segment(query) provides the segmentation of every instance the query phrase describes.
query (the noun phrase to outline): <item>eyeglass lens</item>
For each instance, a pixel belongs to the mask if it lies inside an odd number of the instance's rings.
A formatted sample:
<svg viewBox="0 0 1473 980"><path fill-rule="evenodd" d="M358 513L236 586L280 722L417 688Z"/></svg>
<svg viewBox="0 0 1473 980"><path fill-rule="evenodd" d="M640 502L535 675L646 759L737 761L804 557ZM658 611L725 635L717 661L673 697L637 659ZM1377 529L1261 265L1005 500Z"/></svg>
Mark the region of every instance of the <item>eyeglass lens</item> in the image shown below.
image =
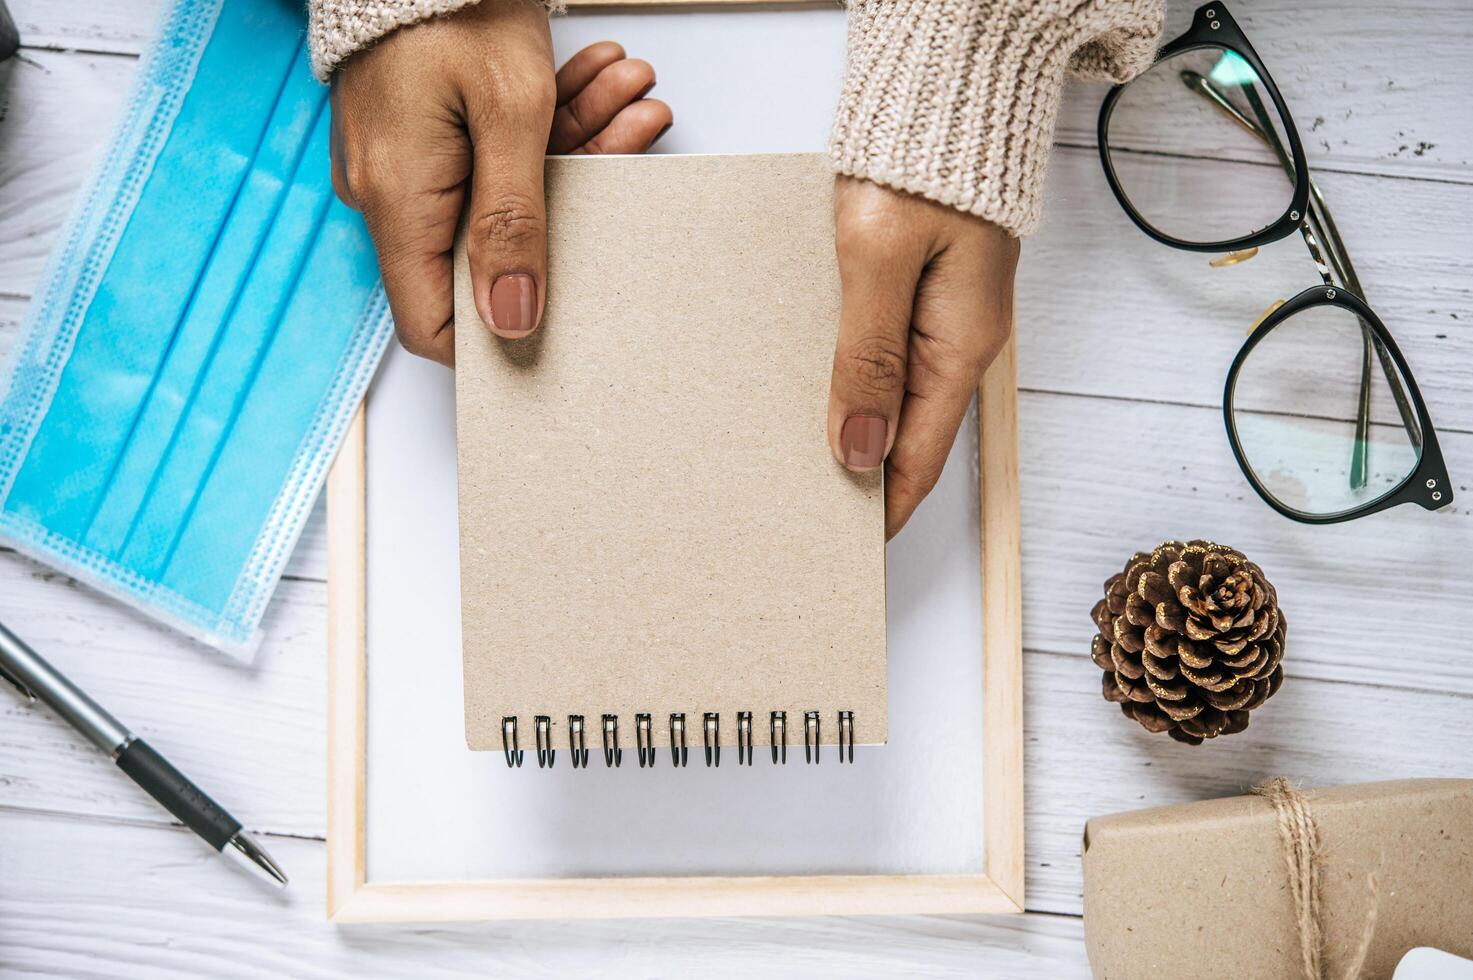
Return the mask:
<svg viewBox="0 0 1473 980"><path fill-rule="evenodd" d="M1226 242L1255 233L1275 223L1289 210L1295 185L1291 154L1284 124L1257 73L1244 58L1225 48L1210 46L1185 51L1160 62L1121 90L1108 119L1105 140L1111 166L1132 210L1143 222L1171 239L1198 244Z"/></svg>
<svg viewBox="0 0 1473 980"><path fill-rule="evenodd" d="M1235 379L1232 395L1232 419L1244 461L1260 485L1284 506L1309 516L1329 516L1367 505L1395 491L1418 465L1423 437L1415 421L1402 419L1369 329L1352 310L1330 304L1307 307L1271 329L1246 356ZM1369 400L1365 439L1358 439L1356 422L1362 391ZM1398 373L1396 379L1404 388L1407 382Z"/></svg>

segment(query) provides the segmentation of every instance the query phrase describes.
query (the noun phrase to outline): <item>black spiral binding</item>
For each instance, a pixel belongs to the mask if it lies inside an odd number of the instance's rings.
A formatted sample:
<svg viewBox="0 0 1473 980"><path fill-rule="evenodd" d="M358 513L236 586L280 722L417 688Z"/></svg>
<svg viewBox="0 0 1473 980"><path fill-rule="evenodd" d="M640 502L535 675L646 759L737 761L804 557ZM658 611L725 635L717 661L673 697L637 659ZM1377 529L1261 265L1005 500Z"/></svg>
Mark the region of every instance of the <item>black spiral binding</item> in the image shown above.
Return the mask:
<svg viewBox="0 0 1473 980"><path fill-rule="evenodd" d="M753 761L752 728L752 713L748 711L740 711L738 715L738 765L744 765L751 766Z"/></svg>
<svg viewBox="0 0 1473 980"><path fill-rule="evenodd" d="M568 747L573 769L589 768L588 730L584 715L568 715ZM656 763L652 714L642 712L635 715L635 747L640 768L653 768ZM554 768L556 756L550 715L535 715L533 722L538 768ZM614 713L601 715L602 748L606 769L622 766L619 719ZM688 766L688 737L685 713L670 713L668 722L672 765L680 769ZM706 767L720 767L720 712L703 712L701 735ZM736 723L737 765L752 766L755 758L753 712L739 710ZM820 764L822 731L821 713L813 709L803 712L804 760L809 764ZM504 756L508 768L521 768L525 751L520 747L518 716L505 716L500 723ZM772 762L775 766L787 762L788 725L786 711L770 711L769 730ZM854 712L846 710L837 712L838 758L840 763L854 763L855 730Z"/></svg>
<svg viewBox="0 0 1473 980"><path fill-rule="evenodd" d="M687 751L684 713L671 713L669 723L669 730L672 764L678 768L686 767L688 755Z"/></svg>
<svg viewBox="0 0 1473 980"><path fill-rule="evenodd" d="M604 714L602 718L603 740L603 745L606 767L619 767L622 762L622 750L618 743L618 715Z"/></svg>
<svg viewBox="0 0 1473 980"><path fill-rule="evenodd" d="M521 767L523 759L523 753L519 746L517 728L517 718L513 716L502 718L502 734L504 751L507 764L509 768Z"/></svg>
<svg viewBox="0 0 1473 980"><path fill-rule="evenodd" d="M703 738L706 767L720 766L719 721L719 713L705 712L703 722Z"/></svg>
<svg viewBox="0 0 1473 980"><path fill-rule="evenodd" d="M585 745L584 720L583 715L570 715L568 719L569 731L570 755L573 768L587 768L588 760L588 751Z"/></svg>
<svg viewBox="0 0 1473 980"><path fill-rule="evenodd" d="M636 738L638 759L640 768L653 767L655 759L654 749L652 741L651 715L647 713L636 714Z"/></svg>
<svg viewBox="0 0 1473 980"><path fill-rule="evenodd" d="M815 711L805 711L804 726L805 761L811 764L817 763L821 744L820 721L819 712Z"/></svg>
<svg viewBox="0 0 1473 980"><path fill-rule="evenodd" d="M535 717L535 736L538 761L539 768L552 768L555 761L555 750L552 745L551 726L550 716L540 715Z"/></svg>

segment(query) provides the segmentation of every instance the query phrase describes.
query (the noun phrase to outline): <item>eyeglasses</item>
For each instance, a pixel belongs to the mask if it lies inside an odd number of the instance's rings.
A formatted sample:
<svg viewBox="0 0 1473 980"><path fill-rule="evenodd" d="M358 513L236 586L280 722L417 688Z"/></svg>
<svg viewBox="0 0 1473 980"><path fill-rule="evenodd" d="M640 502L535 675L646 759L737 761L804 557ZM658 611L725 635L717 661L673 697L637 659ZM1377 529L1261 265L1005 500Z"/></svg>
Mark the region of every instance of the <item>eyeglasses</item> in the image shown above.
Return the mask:
<svg viewBox="0 0 1473 980"><path fill-rule="evenodd" d="M1226 253L1208 263L1217 268L1252 259L1259 247L1300 232L1323 281L1287 301L1278 300L1261 316L1229 368L1222 404L1228 437L1237 462L1255 491L1275 510L1297 521L1319 524L1350 520L1411 501L1434 511L1454 498L1430 417L1409 367L1383 322L1365 302L1358 278L1325 201L1309 172L1297 130L1277 87L1223 3L1209 3L1196 10L1190 30L1163 47L1152 69L1109 92L1099 113L1098 140L1104 171L1113 193L1132 221L1151 238L1180 250Z"/></svg>

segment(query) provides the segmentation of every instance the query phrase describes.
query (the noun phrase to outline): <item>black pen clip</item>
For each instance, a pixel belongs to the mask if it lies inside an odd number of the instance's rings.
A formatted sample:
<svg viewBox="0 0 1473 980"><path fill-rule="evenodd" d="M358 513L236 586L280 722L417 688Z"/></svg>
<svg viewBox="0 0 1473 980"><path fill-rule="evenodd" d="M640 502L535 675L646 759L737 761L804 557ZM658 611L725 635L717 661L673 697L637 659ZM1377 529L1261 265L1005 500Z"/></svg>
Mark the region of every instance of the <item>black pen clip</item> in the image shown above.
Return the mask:
<svg viewBox="0 0 1473 980"><path fill-rule="evenodd" d="M29 702L34 703L37 699L35 694L16 676L9 671L2 665L0 665L0 677L12 684Z"/></svg>

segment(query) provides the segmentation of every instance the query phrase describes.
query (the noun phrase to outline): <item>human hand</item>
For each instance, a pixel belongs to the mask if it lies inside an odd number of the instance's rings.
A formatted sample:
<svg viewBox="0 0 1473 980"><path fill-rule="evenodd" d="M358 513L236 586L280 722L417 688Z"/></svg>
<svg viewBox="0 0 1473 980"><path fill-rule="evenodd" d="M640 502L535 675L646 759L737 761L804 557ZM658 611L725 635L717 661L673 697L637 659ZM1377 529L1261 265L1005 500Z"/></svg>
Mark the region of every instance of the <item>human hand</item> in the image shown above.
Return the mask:
<svg viewBox="0 0 1473 980"><path fill-rule="evenodd" d="M980 377L1010 335L1018 241L997 225L937 203L864 180L840 176L835 187L836 244L842 287L842 312L831 386L827 433L836 458L853 471L867 471L885 465L886 539L895 536L937 481Z"/></svg>
<svg viewBox="0 0 1473 980"><path fill-rule="evenodd" d="M495 334L512 340L533 332L540 319L546 292L546 218L543 195L543 163L546 153L638 153L653 143L673 121L668 105L645 96L656 81L653 68L609 41L583 48L555 73L546 10L527 0L486 0L456 12L399 29L353 56L336 71L332 92L332 176L337 196L362 212L374 243L399 339L408 351L452 366L454 357L452 247L468 194L467 244L473 292L480 317Z"/></svg>

